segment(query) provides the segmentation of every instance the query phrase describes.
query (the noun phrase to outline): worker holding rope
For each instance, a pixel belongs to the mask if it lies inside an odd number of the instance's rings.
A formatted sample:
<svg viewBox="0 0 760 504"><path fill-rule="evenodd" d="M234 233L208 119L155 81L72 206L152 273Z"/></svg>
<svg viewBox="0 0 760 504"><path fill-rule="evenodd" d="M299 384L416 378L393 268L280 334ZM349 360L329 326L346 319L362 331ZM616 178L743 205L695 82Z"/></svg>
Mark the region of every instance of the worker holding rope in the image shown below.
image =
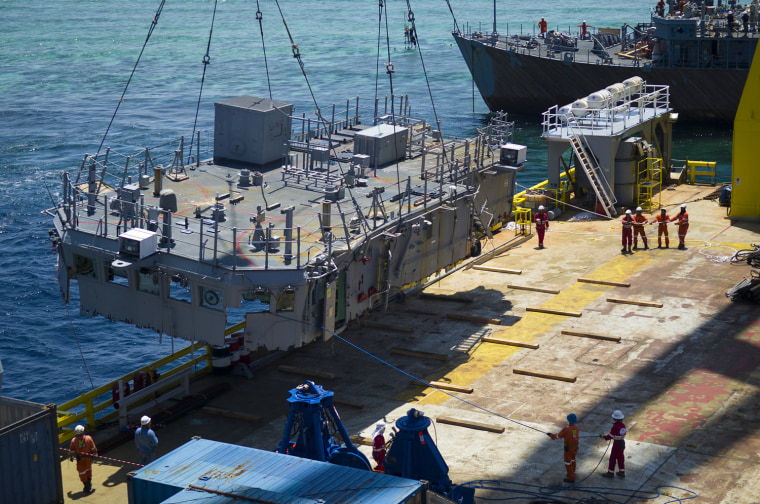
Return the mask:
<svg viewBox="0 0 760 504"><path fill-rule="evenodd" d="M685 239L688 229L689 225L689 221L688 214L686 211L686 205L685 203L680 206L680 213L672 220L676 220L678 224L678 230L679 244L678 249L682 250L686 250L685 243Z"/></svg>
<svg viewBox="0 0 760 504"><path fill-rule="evenodd" d="M645 250L649 249L646 234L644 228L644 224L648 223L648 219L643 215L641 206L636 208L636 213L633 217L634 222L633 231L633 250L638 250L638 238L640 234L644 247Z"/></svg>
<svg viewBox="0 0 760 504"><path fill-rule="evenodd" d="M600 437L606 440L613 440L612 450L610 455L608 472L602 476L609 478L614 478L615 467L617 463L618 473L618 477L625 478L625 468L624 459L626 427L623 422L624 414L619 410L615 410L611 416L613 424L608 435L601 434Z"/></svg>
<svg viewBox="0 0 760 504"><path fill-rule="evenodd" d="M549 433L545 433L553 440L561 438L564 440L564 462L567 475L564 481L570 483L575 483L576 460L576 456L579 446L579 429L577 423L577 416L572 413L567 416L568 425L562 429L557 434Z"/></svg>
<svg viewBox="0 0 760 504"><path fill-rule="evenodd" d="M79 475L80 481L84 484L83 492L89 494L92 490L92 457L97 455L97 449L91 436L84 434L85 428L81 425L75 426L75 437L72 439L69 452L71 462L76 457L77 470Z"/></svg>
<svg viewBox="0 0 760 504"><path fill-rule="evenodd" d="M664 234L665 240L665 248L669 248L669 238L667 226L667 223L672 221L665 208L662 208L660 214L655 217L653 224L658 223L658 248L662 248L662 237Z"/></svg>

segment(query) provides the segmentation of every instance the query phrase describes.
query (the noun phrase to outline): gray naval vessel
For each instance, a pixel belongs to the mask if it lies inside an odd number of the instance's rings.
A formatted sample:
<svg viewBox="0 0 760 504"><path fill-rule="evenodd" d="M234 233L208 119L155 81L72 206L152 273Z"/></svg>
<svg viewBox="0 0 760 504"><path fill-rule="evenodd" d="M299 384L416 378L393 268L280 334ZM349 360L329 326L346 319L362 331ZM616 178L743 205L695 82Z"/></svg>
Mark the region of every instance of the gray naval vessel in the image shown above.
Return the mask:
<svg viewBox="0 0 760 504"><path fill-rule="evenodd" d="M527 148L511 143L513 124L500 113L472 139L447 139L423 120L409 116L408 98L396 96L366 101L357 98L332 109L332 117L293 115L293 104L248 96L240 96L215 103L214 131L196 134L126 156L111 150L84 157L79 168L62 174L61 202L47 211L56 226L50 231L57 253L59 282L66 301L73 281L77 284L81 312L152 329L170 336L223 347L227 334L243 332L246 349L251 351L295 348L342 331L351 320L452 272L464 258L481 253L481 241L511 215L516 173L523 168Z"/></svg>

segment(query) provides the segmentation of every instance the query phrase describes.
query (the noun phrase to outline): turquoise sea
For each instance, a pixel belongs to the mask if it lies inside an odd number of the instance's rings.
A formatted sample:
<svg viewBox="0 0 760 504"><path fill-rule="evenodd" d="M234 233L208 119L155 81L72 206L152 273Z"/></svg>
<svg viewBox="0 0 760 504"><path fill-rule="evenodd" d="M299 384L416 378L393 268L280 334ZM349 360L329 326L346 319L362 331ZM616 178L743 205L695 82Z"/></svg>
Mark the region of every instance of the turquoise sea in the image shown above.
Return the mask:
<svg viewBox="0 0 760 504"><path fill-rule="evenodd" d="M487 121L487 110L480 99L449 32L457 25L491 31L494 2L483 0L410 0L422 53L404 50L404 28L407 18L407 1L385 0L380 24L378 0L259 0L110 1L106 0L0 0L0 286L0 356L5 370L2 395L43 403L64 401L90 389L101 384L185 345L152 332L79 314L75 288L68 308L62 302L55 276L55 259L47 236L52 220L40 213L58 198L61 172L77 170L85 153L96 153L157 12L162 11L104 144L127 154L192 132L207 47L210 60L204 81L198 119L199 129L213 127L213 101L244 94L268 97L270 85L273 99L295 103L298 113L315 109L314 98L321 108L355 97L372 98L390 94L391 86L384 71L389 52L395 71L392 84L394 94L409 94L413 115L434 122L434 109L445 135L470 136ZM587 0L519 2L515 0L496 0L497 31L530 33L542 15L553 29L566 30L584 20L594 26L614 27L647 19L654 0L629 0L612 4ZM674 157L717 161L722 180L730 179L731 130L724 128L678 126ZM545 152L537 117L515 117L518 123L515 141L529 146L528 170L517 181L527 187L545 178ZM311 92L294 57L278 4L294 42L298 45ZM208 40L214 11L213 38ZM263 55L261 30L266 50L266 63ZM261 28L256 13L261 10Z"/></svg>

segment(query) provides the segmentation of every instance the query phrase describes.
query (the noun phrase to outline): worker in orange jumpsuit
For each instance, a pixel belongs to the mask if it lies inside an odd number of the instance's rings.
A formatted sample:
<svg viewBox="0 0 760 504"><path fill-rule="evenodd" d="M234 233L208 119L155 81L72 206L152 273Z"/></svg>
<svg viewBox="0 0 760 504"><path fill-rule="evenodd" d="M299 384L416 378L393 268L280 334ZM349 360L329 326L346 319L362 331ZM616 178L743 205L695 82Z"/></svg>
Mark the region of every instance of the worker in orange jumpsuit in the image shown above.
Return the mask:
<svg viewBox="0 0 760 504"><path fill-rule="evenodd" d="M658 248L662 248L662 237L664 234L665 240L665 248L669 248L669 236L668 232L667 223L672 221L665 208L662 208L660 214L655 217L653 224L658 222Z"/></svg>
<svg viewBox="0 0 760 504"><path fill-rule="evenodd" d="M538 236L539 244L538 248L543 250L544 246L543 244L545 232L549 229L549 221L548 214L545 210L544 206L540 205L537 211L534 219L535 221L535 225Z"/></svg>
<svg viewBox="0 0 760 504"><path fill-rule="evenodd" d="M91 436L84 434L84 426L78 424L75 428L75 436L72 440L70 446L70 461L76 457L79 477L84 486L84 492L89 494L92 490L92 456L97 454L97 449Z"/></svg>
<svg viewBox="0 0 760 504"><path fill-rule="evenodd" d="M544 38L546 34L547 30L547 23L543 17L542 17L538 24L540 31L540 37Z"/></svg>
<svg viewBox="0 0 760 504"><path fill-rule="evenodd" d="M665 4L664 0L659 0L657 3L656 8L656 12L660 17L664 17L665 13Z"/></svg>
<svg viewBox="0 0 760 504"><path fill-rule="evenodd" d="M621 252L624 254L627 252L632 254L632 230L634 222L631 211L630 209L627 209L623 217L622 222L622 248Z"/></svg>
<svg viewBox="0 0 760 504"><path fill-rule="evenodd" d="M645 250L649 249L646 235L644 226L649 220L642 214L642 210L641 206L636 208L636 213L633 217L634 222L633 233L633 250L638 250L638 238L640 234L644 245Z"/></svg>
<svg viewBox="0 0 760 504"><path fill-rule="evenodd" d="M579 429L577 423L577 416L572 413L567 416L568 425L562 429L557 434L549 433L546 434L553 440L561 438L564 440L564 462L567 475L564 481L570 483L575 483L576 455L578 451L579 443Z"/></svg>
<svg viewBox="0 0 760 504"><path fill-rule="evenodd" d="M624 458L626 427L623 422L624 414L619 410L615 410L612 414L613 424L608 435L601 434L600 437L606 440L613 440L612 450L610 456L608 470L603 476L609 478L614 478L614 471L617 463L619 477L625 478L625 469Z"/></svg>
<svg viewBox="0 0 760 504"><path fill-rule="evenodd" d="M386 428L385 422L381 420L377 422L377 423L372 436L373 447L372 452L372 456L377 464L374 470L378 472L385 472L384 461L386 453L384 433Z"/></svg>
<svg viewBox="0 0 760 504"><path fill-rule="evenodd" d="M688 230L689 224L688 214L686 211L686 205L685 203L680 206L680 213L672 220L676 220L678 224L678 230L679 244L678 249L685 250L685 238Z"/></svg>
<svg viewBox="0 0 760 504"><path fill-rule="evenodd" d="M585 40L587 37L587 29L594 26L588 25L584 19L580 25L575 25L581 28L581 37L580 35L581 40Z"/></svg>

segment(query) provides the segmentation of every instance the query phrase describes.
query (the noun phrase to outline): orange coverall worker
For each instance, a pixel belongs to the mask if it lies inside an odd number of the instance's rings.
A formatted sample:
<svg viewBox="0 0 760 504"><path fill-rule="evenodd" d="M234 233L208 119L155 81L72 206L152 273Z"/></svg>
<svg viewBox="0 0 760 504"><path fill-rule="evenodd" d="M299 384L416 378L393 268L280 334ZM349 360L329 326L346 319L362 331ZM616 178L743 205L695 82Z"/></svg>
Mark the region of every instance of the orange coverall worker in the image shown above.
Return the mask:
<svg viewBox="0 0 760 504"><path fill-rule="evenodd" d="M82 433L75 436L72 440L70 446L70 458L76 457L77 461L77 469L80 480L84 485L84 490L87 494L91 491L92 467L92 455L97 455L97 449L91 436Z"/></svg>
<svg viewBox="0 0 760 504"><path fill-rule="evenodd" d="M682 204L680 213L673 219L677 221L678 225L679 249L685 249L685 239L689 225L688 213L686 211L686 206Z"/></svg>
<svg viewBox="0 0 760 504"><path fill-rule="evenodd" d="M667 215L666 211L663 207L660 214L655 217L654 221L658 223L658 248L662 248L662 236L665 235L665 248L669 248L669 237L667 225L668 222L673 222L669 215Z"/></svg>
<svg viewBox="0 0 760 504"><path fill-rule="evenodd" d="M648 223L648 219L642 214L640 210L637 210L636 214L633 217L634 221L633 234L633 248L636 249L638 248L638 238L640 234L644 245L644 249L649 249L646 234L644 228L644 224Z"/></svg>
<svg viewBox="0 0 760 504"><path fill-rule="evenodd" d="M561 438L564 440L564 462L567 475L565 482L575 483L576 459L576 455L578 451L579 443L579 429L577 423L577 417L572 413L568 418L569 425L560 430L557 434L548 433L551 439L555 440Z"/></svg>
<svg viewBox="0 0 760 504"><path fill-rule="evenodd" d="M538 24L538 25L540 29L540 36L544 38L547 31L547 23L544 18L541 18L541 19Z"/></svg>

